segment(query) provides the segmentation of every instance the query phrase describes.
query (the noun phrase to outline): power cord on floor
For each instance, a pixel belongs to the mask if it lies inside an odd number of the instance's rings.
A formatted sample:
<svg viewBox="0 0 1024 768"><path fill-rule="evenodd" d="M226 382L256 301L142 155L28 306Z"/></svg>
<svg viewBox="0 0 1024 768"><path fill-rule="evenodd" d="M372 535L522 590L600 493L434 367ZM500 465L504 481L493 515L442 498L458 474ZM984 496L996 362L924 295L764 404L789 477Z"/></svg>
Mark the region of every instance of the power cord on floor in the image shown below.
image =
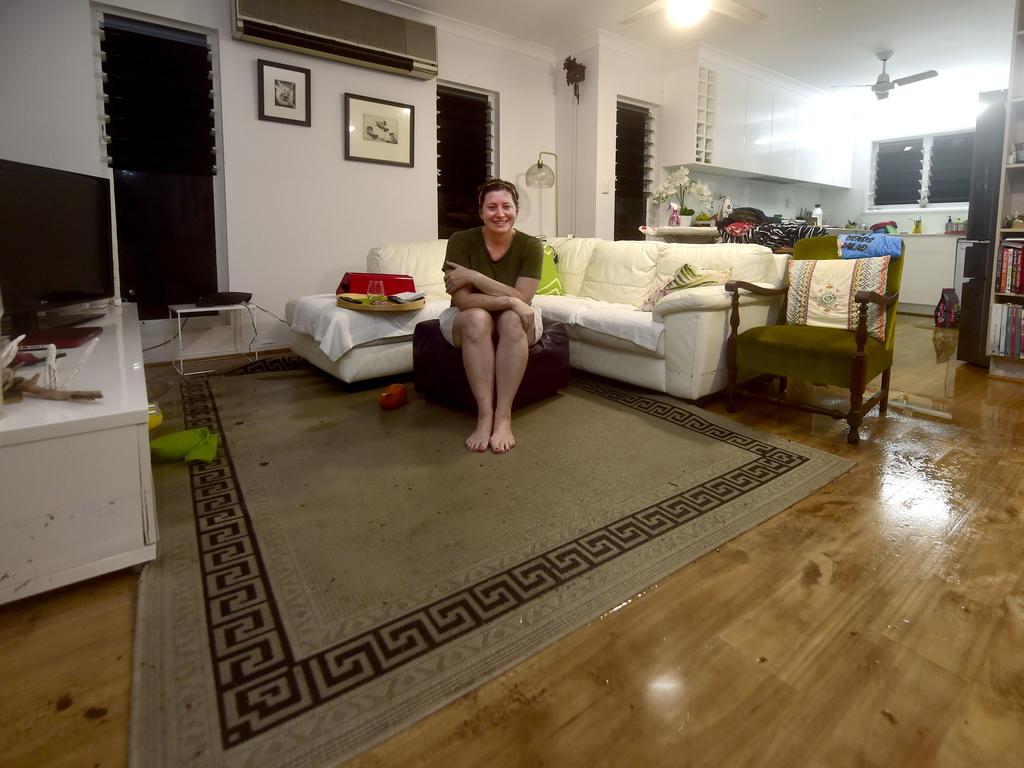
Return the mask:
<svg viewBox="0 0 1024 768"><path fill-rule="evenodd" d="M178 337L179 333L177 331L173 336L163 342L157 344L147 348L142 349L143 353L166 345L172 342ZM181 330L184 330L184 328L187 323L189 318L185 318L181 325Z"/></svg>
<svg viewBox="0 0 1024 768"><path fill-rule="evenodd" d="M279 321L287 325L288 325L288 321L284 319L267 309L250 301L249 304L254 307L275 318Z"/></svg>

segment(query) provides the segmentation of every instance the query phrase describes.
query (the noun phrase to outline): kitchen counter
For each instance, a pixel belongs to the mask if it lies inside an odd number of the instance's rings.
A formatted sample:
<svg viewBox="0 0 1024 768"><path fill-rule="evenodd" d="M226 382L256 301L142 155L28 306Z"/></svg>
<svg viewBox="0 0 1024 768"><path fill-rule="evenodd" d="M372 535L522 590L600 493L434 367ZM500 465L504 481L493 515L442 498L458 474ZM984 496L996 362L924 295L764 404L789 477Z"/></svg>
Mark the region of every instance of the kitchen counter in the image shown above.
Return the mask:
<svg viewBox="0 0 1024 768"><path fill-rule="evenodd" d="M660 226L656 227L640 226L640 230L648 240L666 242L699 243L707 243L714 242L719 236L718 230L713 226Z"/></svg>

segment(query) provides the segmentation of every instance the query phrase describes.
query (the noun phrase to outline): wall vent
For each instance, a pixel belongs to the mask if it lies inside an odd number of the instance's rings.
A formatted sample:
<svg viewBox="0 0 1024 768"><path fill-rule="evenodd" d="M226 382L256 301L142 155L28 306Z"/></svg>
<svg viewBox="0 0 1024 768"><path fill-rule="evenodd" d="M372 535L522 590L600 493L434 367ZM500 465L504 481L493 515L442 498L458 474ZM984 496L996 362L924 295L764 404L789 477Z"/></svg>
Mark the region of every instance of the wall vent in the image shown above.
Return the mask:
<svg viewBox="0 0 1024 768"><path fill-rule="evenodd" d="M431 79L438 75L436 27L338 0L305 0L299 3L288 0L232 0L233 36L240 39L421 79Z"/></svg>

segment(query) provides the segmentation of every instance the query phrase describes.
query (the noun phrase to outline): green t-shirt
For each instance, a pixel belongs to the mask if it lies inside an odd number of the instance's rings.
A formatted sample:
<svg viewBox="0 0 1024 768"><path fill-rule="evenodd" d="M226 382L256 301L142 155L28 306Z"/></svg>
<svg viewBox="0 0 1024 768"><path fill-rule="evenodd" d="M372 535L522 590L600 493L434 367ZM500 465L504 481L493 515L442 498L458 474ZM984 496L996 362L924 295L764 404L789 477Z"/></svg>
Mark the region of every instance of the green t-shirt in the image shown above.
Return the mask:
<svg viewBox="0 0 1024 768"><path fill-rule="evenodd" d="M466 267L513 288L519 276L540 279L542 271L543 255L543 246L539 239L515 230L509 250L496 262L491 259L484 242L482 227L457 232L450 236L447 245L446 260Z"/></svg>

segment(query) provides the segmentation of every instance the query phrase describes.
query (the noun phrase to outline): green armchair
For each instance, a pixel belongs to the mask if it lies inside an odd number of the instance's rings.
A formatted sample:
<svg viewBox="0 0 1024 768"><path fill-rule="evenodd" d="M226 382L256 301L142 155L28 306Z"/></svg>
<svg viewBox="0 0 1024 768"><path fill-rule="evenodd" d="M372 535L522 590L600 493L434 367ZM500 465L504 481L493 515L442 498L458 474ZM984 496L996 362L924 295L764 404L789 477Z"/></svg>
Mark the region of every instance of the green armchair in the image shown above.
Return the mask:
<svg viewBox="0 0 1024 768"><path fill-rule="evenodd" d="M763 400L841 419L845 418L849 426L847 443L859 443L859 429L865 415L878 405L880 416L886 413L894 345L896 310L904 256L889 261L885 295L870 291L857 291L855 295L859 315L857 330L787 324L784 304L777 324L752 328L739 332L739 298L741 290L761 296L782 295L784 303L789 281L781 288L766 288L739 281L726 282L726 291L732 294L731 332L727 342L727 373L726 405L729 412L734 412L737 394L742 393ZM789 378L847 388L850 393L850 407L846 411L788 398ZM836 237L818 237L797 241L792 260L838 258ZM884 342L868 334L867 309L870 302L885 308L886 318ZM779 379L777 395L753 389L754 384L763 384L766 379ZM880 390L864 403L863 397L866 385L881 374ZM741 373L754 378L741 387L739 379Z"/></svg>

